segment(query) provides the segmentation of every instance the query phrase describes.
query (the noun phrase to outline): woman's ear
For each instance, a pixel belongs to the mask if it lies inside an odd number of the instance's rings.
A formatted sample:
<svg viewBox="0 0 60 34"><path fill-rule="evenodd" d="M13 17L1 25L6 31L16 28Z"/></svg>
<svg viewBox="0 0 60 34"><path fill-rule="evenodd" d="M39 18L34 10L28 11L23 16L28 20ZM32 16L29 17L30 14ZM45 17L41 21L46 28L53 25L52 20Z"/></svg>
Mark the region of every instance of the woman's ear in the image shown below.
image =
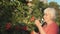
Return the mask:
<svg viewBox="0 0 60 34"><path fill-rule="evenodd" d="M54 18L54 16L50 14L50 19L53 20Z"/></svg>

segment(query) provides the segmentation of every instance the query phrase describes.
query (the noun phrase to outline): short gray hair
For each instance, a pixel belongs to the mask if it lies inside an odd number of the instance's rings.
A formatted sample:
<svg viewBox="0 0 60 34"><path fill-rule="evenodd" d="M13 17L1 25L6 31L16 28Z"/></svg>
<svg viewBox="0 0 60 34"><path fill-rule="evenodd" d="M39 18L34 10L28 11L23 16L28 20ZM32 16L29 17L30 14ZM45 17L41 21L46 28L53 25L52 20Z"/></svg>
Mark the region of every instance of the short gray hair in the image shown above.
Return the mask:
<svg viewBox="0 0 60 34"><path fill-rule="evenodd" d="M56 9L52 8L46 8L44 11L44 13L49 12L53 18L54 19L56 19Z"/></svg>

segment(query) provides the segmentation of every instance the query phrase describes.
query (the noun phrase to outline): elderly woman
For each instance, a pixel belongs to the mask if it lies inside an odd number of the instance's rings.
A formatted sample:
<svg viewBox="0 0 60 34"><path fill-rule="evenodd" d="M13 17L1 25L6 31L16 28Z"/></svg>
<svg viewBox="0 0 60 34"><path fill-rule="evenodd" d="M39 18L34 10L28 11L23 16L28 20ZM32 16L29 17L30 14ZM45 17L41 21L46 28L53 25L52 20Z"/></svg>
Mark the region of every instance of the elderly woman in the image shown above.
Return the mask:
<svg viewBox="0 0 60 34"><path fill-rule="evenodd" d="M46 8L44 11L44 21L48 24L45 24L42 28L41 24L39 20L35 20L35 23L38 29L39 29L39 33L42 34L58 34L59 29L58 26L55 21L56 15L55 9L53 8ZM33 33L34 34L39 34L34 31L33 32Z"/></svg>

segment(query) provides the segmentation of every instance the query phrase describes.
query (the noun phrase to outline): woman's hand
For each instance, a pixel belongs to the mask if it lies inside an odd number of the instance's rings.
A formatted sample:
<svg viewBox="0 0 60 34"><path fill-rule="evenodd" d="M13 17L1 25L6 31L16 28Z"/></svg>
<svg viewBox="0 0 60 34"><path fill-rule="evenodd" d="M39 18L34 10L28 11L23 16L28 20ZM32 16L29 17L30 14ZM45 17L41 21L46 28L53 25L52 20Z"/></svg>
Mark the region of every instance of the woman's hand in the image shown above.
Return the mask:
<svg viewBox="0 0 60 34"><path fill-rule="evenodd" d="M35 20L35 23L39 30L39 33L42 34L46 34L46 33L42 27L41 25L42 25L39 20Z"/></svg>
<svg viewBox="0 0 60 34"><path fill-rule="evenodd" d="M40 28L41 24L39 20L35 20L35 24L38 28L39 26Z"/></svg>

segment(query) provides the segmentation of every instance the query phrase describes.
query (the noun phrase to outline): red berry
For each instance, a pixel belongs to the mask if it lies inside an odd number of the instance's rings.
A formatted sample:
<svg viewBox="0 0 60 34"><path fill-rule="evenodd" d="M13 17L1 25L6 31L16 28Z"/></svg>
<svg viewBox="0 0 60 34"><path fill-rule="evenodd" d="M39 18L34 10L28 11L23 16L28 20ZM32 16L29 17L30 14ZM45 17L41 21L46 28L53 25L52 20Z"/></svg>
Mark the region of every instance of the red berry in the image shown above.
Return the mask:
<svg viewBox="0 0 60 34"><path fill-rule="evenodd" d="M11 23L10 22L6 23L6 26L5 26L7 30L11 28Z"/></svg>
<svg viewBox="0 0 60 34"><path fill-rule="evenodd" d="M25 26L21 28L24 30L27 30L27 26Z"/></svg>
<svg viewBox="0 0 60 34"><path fill-rule="evenodd" d="M35 17L33 15L30 20L30 21L34 21L35 19Z"/></svg>

